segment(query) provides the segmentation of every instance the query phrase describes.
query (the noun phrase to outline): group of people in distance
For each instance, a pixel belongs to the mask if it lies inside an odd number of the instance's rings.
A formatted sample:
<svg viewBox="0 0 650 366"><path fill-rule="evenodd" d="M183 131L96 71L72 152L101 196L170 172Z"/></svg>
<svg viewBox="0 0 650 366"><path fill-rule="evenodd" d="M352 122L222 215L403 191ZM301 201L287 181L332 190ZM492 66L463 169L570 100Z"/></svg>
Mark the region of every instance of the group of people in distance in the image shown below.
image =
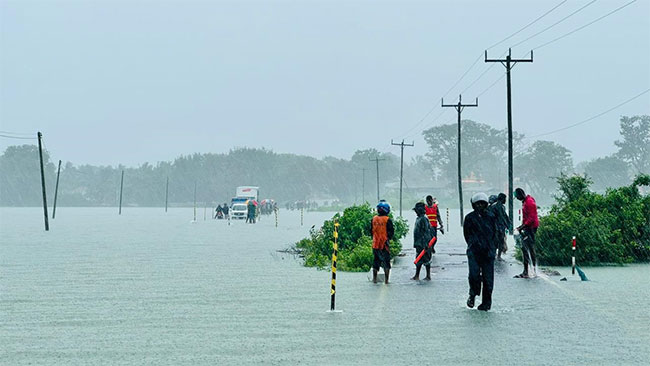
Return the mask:
<svg viewBox="0 0 650 366"><path fill-rule="evenodd" d="M214 219L228 219L229 217L229 211L230 209L227 203L224 203L223 206L219 204L215 210L215 214Z"/></svg>
<svg viewBox="0 0 650 366"><path fill-rule="evenodd" d="M463 233L467 246L469 294L466 306L473 308L475 304L475 296L482 296L482 301L477 309L487 311L491 308L494 283L494 259L502 260L501 255L507 251L507 234L512 222L505 211L506 195L502 193L489 198L485 193L476 193L471 199L473 211L465 216L463 222ZM418 202L413 209L417 216L413 230L413 245L416 250L416 271L411 280L419 280L421 266L425 266L426 272L425 280L431 280L431 260L434 253L438 228L444 235L444 228L436 200L431 196L426 196L426 202ZM383 267L385 275L385 283L388 284L391 265L389 241L393 239L394 233L393 221L389 218L390 205L382 199L377 206L377 215L373 217L370 226L373 242L373 282L377 283L378 268ZM522 224L514 230L521 239L521 248L524 260L524 269L522 273L515 276L515 278L530 278L529 265L535 273L535 236L539 223L536 203L533 197L526 194L522 188L517 188L514 193L515 198L522 202Z"/></svg>

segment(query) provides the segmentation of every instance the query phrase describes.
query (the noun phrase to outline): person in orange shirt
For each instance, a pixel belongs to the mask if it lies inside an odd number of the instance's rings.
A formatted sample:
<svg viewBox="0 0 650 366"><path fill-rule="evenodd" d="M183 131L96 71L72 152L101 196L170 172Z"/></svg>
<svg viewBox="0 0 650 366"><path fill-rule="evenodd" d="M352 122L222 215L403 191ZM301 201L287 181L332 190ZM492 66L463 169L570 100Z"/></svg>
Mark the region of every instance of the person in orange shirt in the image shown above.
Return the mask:
<svg viewBox="0 0 650 366"><path fill-rule="evenodd" d="M388 284L391 265L390 264L390 252L389 241L393 239L394 233L394 226L392 221L389 216L390 210L390 206L386 201L382 200L377 204L377 215L373 217L370 227L373 242L372 247L374 259L373 264L373 283L377 283L377 275L380 266L384 269L385 277L385 284Z"/></svg>

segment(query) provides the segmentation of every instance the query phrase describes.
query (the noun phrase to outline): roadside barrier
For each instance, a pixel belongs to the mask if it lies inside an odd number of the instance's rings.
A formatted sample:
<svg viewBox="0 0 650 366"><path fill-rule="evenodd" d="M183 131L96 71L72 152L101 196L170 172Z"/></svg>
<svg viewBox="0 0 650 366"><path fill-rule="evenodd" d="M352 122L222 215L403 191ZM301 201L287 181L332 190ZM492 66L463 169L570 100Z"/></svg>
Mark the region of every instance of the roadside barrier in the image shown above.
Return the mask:
<svg viewBox="0 0 650 366"><path fill-rule="evenodd" d="M334 311L335 309L336 280L337 254L338 256L338 245L337 241L338 237L338 229L339 225L338 221L335 221L334 226L334 231L333 235L334 239L333 247L332 262L331 273L332 271L331 288L331 306L330 311Z"/></svg>

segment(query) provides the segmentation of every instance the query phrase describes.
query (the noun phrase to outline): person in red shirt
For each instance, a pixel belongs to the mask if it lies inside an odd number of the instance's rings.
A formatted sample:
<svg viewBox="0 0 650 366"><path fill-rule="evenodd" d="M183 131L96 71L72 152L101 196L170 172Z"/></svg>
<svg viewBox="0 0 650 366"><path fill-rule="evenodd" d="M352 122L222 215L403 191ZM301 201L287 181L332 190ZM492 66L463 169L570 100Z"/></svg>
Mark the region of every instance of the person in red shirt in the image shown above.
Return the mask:
<svg viewBox="0 0 650 366"><path fill-rule="evenodd" d="M522 250L524 269L522 273L514 277L516 278L529 278L529 264L532 264L534 273L536 273L535 235L539 224L536 202L532 196L526 194L522 188L517 188L515 191L515 197L522 202L522 215L523 223L516 229L519 231L522 238Z"/></svg>

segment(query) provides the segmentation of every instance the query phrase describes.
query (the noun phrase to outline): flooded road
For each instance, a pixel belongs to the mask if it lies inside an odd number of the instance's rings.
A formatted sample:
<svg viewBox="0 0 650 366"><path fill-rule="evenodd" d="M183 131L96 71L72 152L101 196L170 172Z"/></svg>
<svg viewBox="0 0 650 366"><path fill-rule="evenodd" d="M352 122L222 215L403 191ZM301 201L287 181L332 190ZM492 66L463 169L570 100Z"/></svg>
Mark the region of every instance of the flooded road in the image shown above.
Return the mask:
<svg viewBox="0 0 650 366"><path fill-rule="evenodd" d="M566 268L556 268L563 275L525 280L511 278L522 266L511 258L497 265L492 310L487 313L466 309L467 274L462 237L457 223L451 226L449 234L440 237L431 283L410 281L414 272L410 232L404 243L406 257L396 259L390 285L369 283L366 273L337 273L337 307L342 313L328 313L330 272L303 267L299 259L280 251L306 235L313 224L318 226L333 213L306 213L304 226L300 226L300 212L280 211L278 229L272 217L264 217L257 225L204 219L200 208L197 223L191 223L192 208L174 209L125 208L119 217L116 208L59 208L50 232L43 232L41 208L0 208L0 363L8 365L44 365L141 364L160 365L273 364L414 364L420 362L445 365L504 364L542 365L647 364L650 354L650 314L647 305L650 294L650 265L584 269L591 282L582 282ZM457 213L452 212L452 223L457 222Z"/></svg>

